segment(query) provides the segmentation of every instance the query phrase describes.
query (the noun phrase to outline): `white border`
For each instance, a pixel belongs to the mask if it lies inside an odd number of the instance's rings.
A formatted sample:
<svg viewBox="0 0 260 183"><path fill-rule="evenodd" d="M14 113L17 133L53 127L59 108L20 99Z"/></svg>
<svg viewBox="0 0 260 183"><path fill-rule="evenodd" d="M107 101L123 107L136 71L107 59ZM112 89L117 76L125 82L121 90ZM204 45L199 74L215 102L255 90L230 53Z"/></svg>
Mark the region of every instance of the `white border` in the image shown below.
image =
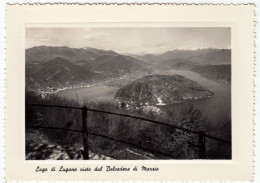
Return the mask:
<svg viewBox="0 0 260 183"><path fill-rule="evenodd" d="M209 2L208 0L207 2ZM1 43L3 43L2 41Z"/></svg>

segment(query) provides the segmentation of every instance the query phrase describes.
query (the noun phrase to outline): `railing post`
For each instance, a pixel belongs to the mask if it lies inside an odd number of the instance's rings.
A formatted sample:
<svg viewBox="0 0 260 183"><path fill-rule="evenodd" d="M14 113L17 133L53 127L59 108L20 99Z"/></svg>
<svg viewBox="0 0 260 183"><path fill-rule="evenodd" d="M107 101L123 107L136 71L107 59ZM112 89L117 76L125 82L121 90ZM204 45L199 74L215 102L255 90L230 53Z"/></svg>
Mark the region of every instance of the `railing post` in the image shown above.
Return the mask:
<svg viewBox="0 0 260 183"><path fill-rule="evenodd" d="M88 147L88 135L87 120L87 108L85 105L82 109L82 120L83 136L83 143L84 149L82 153L83 155L84 160L89 160Z"/></svg>
<svg viewBox="0 0 260 183"><path fill-rule="evenodd" d="M198 136L199 134L199 159L205 159L205 132L201 131L200 130Z"/></svg>

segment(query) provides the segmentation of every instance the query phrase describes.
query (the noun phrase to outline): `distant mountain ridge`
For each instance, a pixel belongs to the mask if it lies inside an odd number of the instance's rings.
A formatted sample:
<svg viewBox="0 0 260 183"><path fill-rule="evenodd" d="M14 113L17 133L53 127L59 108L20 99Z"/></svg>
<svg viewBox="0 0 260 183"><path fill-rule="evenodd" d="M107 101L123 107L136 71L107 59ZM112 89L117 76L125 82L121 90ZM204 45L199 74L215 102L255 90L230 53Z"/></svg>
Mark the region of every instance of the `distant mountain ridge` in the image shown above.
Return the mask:
<svg viewBox="0 0 260 183"><path fill-rule="evenodd" d="M69 61L59 57L57 57L57 58L39 65L38 67L27 73L26 78L26 82L27 86L34 88L48 88L46 87L55 88L61 88L65 86L74 85L84 83L89 83L94 80L93 79L97 77L97 74L91 71L76 65L70 62Z"/></svg>
<svg viewBox="0 0 260 183"><path fill-rule="evenodd" d="M93 48L70 48L65 46L63 47L40 46L36 47L34 47L26 49L25 54L26 59L26 63L38 62L39 63L46 62L56 58L56 57L60 57L64 59L69 60L72 62L74 62L82 60L93 60L98 57L104 55L117 55L119 54L110 50L109 51L101 50Z"/></svg>
<svg viewBox="0 0 260 183"><path fill-rule="evenodd" d="M112 75L116 75L118 76L123 75L127 73L131 73L136 71L140 71L147 72L150 70L146 68L146 65L144 65L138 60L128 56L118 55L116 56L102 56L102 59L98 59L101 57L98 57L95 61L96 66L92 69L98 71L105 73L109 73ZM102 61L98 63L98 60L102 60ZM110 57L108 58L103 58L105 57Z"/></svg>
<svg viewBox="0 0 260 183"><path fill-rule="evenodd" d="M81 48L57 47L40 46L26 49L26 61L28 72L38 67L38 64L42 64L56 58L62 58L69 61L74 64L78 65L81 67L94 72L103 73L109 77L116 77L135 71L141 71L148 72L148 69L146 69L146 65L134 58L129 56L119 54L113 51L109 50L110 51L101 50L93 48Z"/></svg>
<svg viewBox="0 0 260 183"><path fill-rule="evenodd" d="M207 48L207 49L187 50L176 50L168 51L162 54L156 55L151 54L147 54L142 56L135 56L135 58L142 60L146 62L157 63L164 64L168 66L178 62L177 60L180 59L187 60L190 62L198 64L211 64L215 65L224 64L231 64L231 49L223 49Z"/></svg>
<svg viewBox="0 0 260 183"><path fill-rule="evenodd" d="M190 61L194 63L205 64L211 64L215 65L222 64L231 64L231 49L226 49L204 48L206 49L188 50L176 50L168 51L164 53L160 54L146 54L141 56L132 54L129 56L141 60L152 63L155 62L167 62L173 61L177 59L185 59ZM59 57L69 60L72 62L76 62L84 60L87 61L95 60L97 58L104 55L115 56L122 55L112 50L104 50L93 48L70 48L65 46L63 47L41 46L37 46L30 48L26 49L25 53L26 59L26 63L39 62L45 62L53 59Z"/></svg>
<svg viewBox="0 0 260 183"><path fill-rule="evenodd" d="M178 50L168 51L163 54L159 55L163 60L170 60L180 58L189 60L196 63L205 64L216 64L214 65L221 64L226 64L231 62L231 50L229 49L219 49L207 48L207 49L187 50Z"/></svg>
<svg viewBox="0 0 260 183"><path fill-rule="evenodd" d="M94 82L98 82L105 80L114 79L129 73L138 72L149 72L145 64L134 58L129 56L121 55L113 51L107 51L90 48L81 49L64 47L50 47L42 46L40 47L34 47L26 50L26 85L35 88L45 88L49 86L57 88L61 88L69 86L74 86L85 85Z"/></svg>
<svg viewBox="0 0 260 183"><path fill-rule="evenodd" d="M231 83L231 65L229 64L225 64L221 65L205 65L194 67L190 70L197 73L206 78L220 82L225 83Z"/></svg>
<svg viewBox="0 0 260 183"><path fill-rule="evenodd" d="M60 88L71 85L84 85L93 82L98 82L102 80L107 80L119 78L130 73L135 73L150 74L158 67L163 70L173 69L173 64L179 64L174 67L185 68L185 70L190 70L201 74L201 75L210 79L216 79L225 82L229 82L230 78L225 72L230 73L226 68L223 73L220 66L217 70L212 67L196 68L192 67L195 65L204 65L207 63L218 63L214 65L221 65L221 63L231 63L231 50L227 49L210 49L188 50L175 50L166 52L160 55L156 55L132 56L122 55L110 50L109 51L92 48L74 48L64 47L39 46L27 49L25 50L26 69L26 86L32 86L35 88L53 86Z"/></svg>
<svg viewBox="0 0 260 183"><path fill-rule="evenodd" d="M191 71L199 74L203 77L216 81L224 83L226 83L226 84L231 82L231 66L230 64L212 65L201 65L185 62L181 62L174 64L171 68L175 70L186 71Z"/></svg>

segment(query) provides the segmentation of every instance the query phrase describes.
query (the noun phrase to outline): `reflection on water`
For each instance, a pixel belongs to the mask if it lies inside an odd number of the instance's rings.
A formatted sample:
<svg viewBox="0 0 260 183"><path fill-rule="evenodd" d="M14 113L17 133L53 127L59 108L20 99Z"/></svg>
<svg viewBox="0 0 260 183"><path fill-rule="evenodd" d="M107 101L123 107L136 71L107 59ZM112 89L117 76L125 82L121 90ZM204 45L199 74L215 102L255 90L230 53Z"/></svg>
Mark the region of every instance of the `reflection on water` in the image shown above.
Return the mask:
<svg viewBox="0 0 260 183"><path fill-rule="evenodd" d="M176 71L172 70L170 71L159 72L155 74L163 74L168 75L177 74L182 75L190 79L199 83L214 93L214 97L199 100L187 101L183 103L173 104L165 106L160 106L161 109L166 111L168 110L173 111L177 113L189 106L191 104L192 104L201 111L204 115L208 117L213 124L219 124L223 121L225 117L231 118L231 84L225 84L206 79L197 74L193 72L187 71ZM115 93L120 88L108 86L103 84L99 84L86 88L78 88L61 91L57 93L58 96L71 99L75 99L79 101L86 100L84 99L90 100L113 101Z"/></svg>
<svg viewBox="0 0 260 183"><path fill-rule="evenodd" d="M114 95L118 89L119 88L111 87L102 84L98 84L90 87L77 88L60 91L61 92L56 93L57 96L68 99L73 99L79 101L89 100L102 101L113 101L114 99Z"/></svg>
<svg viewBox="0 0 260 183"><path fill-rule="evenodd" d="M217 124L221 123L224 119L226 117L231 118L231 85L229 84L225 84L206 79L200 76L200 75L193 72L187 71L176 71L172 70L170 71L162 73L165 74L170 75L175 74L179 74L184 76L192 80L197 82L205 87L211 91L214 92L214 96L210 98L198 100L188 101L183 103L177 104L173 104L161 107L162 110L168 110L173 111L177 113L188 106L188 105L192 104L201 111L204 115L208 117L212 123Z"/></svg>

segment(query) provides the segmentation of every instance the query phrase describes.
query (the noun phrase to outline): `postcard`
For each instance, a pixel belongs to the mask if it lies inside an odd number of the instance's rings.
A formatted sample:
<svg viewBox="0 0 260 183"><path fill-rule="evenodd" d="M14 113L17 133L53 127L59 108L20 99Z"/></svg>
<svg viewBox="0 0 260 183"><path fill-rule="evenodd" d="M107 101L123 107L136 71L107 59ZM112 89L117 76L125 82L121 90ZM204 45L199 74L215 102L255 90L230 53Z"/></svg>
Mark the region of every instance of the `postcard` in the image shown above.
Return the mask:
<svg viewBox="0 0 260 183"><path fill-rule="evenodd" d="M127 180L156 181L212 181L253 180L253 118L254 74L254 4L237 5L187 4L16 4L8 4L6 12L6 109L5 132L6 149L5 168L7 181L39 180L46 181L123 181Z"/></svg>

